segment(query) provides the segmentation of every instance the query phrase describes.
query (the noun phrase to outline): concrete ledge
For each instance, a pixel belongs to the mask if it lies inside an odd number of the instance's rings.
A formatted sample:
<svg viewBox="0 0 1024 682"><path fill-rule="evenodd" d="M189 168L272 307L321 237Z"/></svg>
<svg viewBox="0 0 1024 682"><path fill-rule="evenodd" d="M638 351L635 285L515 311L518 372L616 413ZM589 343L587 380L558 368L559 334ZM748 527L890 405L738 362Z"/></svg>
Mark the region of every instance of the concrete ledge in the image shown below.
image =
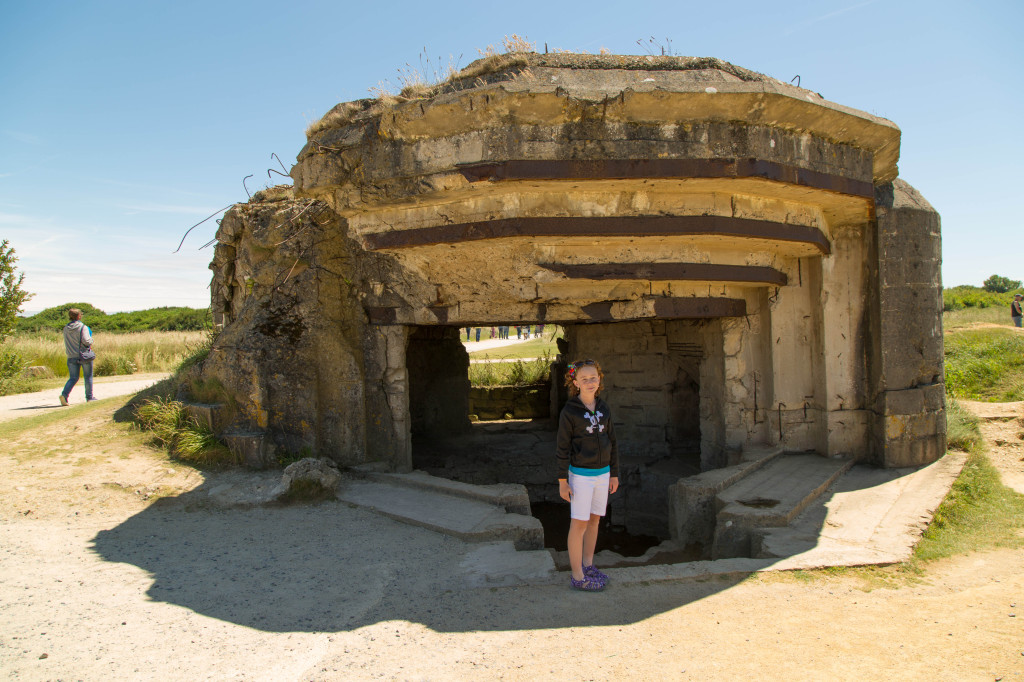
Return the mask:
<svg viewBox="0 0 1024 682"><path fill-rule="evenodd" d="M719 506L711 551L713 559L751 556L754 531L759 528L785 526L812 503L837 479L852 467L854 461L828 459L814 455L790 455L776 460L753 475L735 484L717 496L716 502Z"/></svg>
<svg viewBox="0 0 1024 682"><path fill-rule="evenodd" d="M365 474L365 478L372 480L394 484L410 488L431 491L462 498L480 501L502 508L511 513L529 516L531 511L528 493L525 486L517 484L476 485L434 476L422 471L414 471L409 473L383 473L369 472Z"/></svg>
<svg viewBox="0 0 1024 682"><path fill-rule="evenodd" d="M223 429L225 425L222 418L224 405L220 404L186 403L185 407L191 417L195 419L199 424L206 426L212 433L217 433Z"/></svg>
<svg viewBox="0 0 1024 682"><path fill-rule="evenodd" d="M470 542L484 542L504 540L512 542L517 550L543 549L543 528L539 520L531 516L509 513L490 503L406 485L388 479L352 481L336 492L339 500L348 504L368 509L394 520L425 528Z"/></svg>
<svg viewBox="0 0 1024 682"><path fill-rule="evenodd" d="M673 539L684 545L694 543L706 545L711 543L717 508L715 502L716 495L729 486L756 471L783 453L781 446L748 446L742 454L740 464L708 471L683 479L668 488L669 504L669 528Z"/></svg>
<svg viewBox="0 0 1024 682"><path fill-rule="evenodd" d="M517 551L512 542L495 542L482 544L468 553L459 566L464 572L467 584L472 587L512 586L527 583L533 584L553 582L558 575L551 553L547 550Z"/></svg>
<svg viewBox="0 0 1024 682"><path fill-rule="evenodd" d="M273 444L268 441L264 432L235 432L222 434L221 439L236 458L244 465L249 468L258 470L276 467L277 463Z"/></svg>

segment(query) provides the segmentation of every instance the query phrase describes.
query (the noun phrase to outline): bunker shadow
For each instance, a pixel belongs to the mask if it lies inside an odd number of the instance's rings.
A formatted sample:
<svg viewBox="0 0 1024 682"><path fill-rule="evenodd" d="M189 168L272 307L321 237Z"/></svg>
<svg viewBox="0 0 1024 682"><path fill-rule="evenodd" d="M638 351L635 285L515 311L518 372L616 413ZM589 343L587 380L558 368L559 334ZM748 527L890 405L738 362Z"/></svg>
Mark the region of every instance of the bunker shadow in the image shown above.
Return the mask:
<svg viewBox="0 0 1024 682"><path fill-rule="evenodd" d="M680 580L657 579L610 586L600 595L569 590L567 574L560 574L557 584L483 588L468 586L462 560L476 545L334 502L309 505L220 510L197 508L218 483L215 475L197 489L176 498L165 499L93 538L92 550L105 561L127 563L151 573L154 582L145 593L149 599L175 604L217 619L272 632L317 632L346 631L389 620L412 621L443 632L533 629L630 624L707 597L733 586L752 574L749 570ZM804 540L789 543L792 555L815 547L814 527L804 524ZM900 472L875 470L859 480L883 482L898 476ZM823 511L834 493L845 489L841 483L814 505ZM824 513L811 510L807 517L812 525L824 521ZM771 565L775 560L763 560L761 566Z"/></svg>
<svg viewBox="0 0 1024 682"><path fill-rule="evenodd" d="M515 630L632 623L703 598L736 584L744 575L691 583L611 586L600 595L569 590L567 577L556 584L509 587L469 587L461 561L476 545L337 503L240 510L188 510L190 499L200 499L206 492L198 489L178 498L161 501L92 539L91 548L102 560L135 565L152 575L153 583L144 593L148 599L178 605L213 618L271 632L317 632L346 631L389 620L418 622L436 631Z"/></svg>

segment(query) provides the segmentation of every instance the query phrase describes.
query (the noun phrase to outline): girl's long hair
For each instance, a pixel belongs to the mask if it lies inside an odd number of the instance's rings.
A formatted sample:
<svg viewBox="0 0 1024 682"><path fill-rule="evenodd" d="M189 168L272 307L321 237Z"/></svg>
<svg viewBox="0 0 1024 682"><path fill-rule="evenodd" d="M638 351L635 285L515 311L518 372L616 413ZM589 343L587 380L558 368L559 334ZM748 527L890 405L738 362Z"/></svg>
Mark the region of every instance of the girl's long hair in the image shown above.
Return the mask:
<svg viewBox="0 0 1024 682"><path fill-rule="evenodd" d="M599 395L604 386L603 383L604 374L598 362L596 361L587 359L570 363L566 372L564 382L568 390L570 397L575 397L581 392L573 382L576 377L578 369L589 366L593 367L597 371L599 378L599 384L598 389L595 395Z"/></svg>

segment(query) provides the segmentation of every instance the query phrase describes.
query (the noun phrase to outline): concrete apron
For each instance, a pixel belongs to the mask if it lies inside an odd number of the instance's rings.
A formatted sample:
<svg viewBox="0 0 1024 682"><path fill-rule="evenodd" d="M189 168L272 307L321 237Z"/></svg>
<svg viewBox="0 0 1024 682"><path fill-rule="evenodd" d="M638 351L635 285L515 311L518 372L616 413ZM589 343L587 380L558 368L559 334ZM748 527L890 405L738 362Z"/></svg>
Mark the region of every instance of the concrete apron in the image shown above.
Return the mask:
<svg viewBox="0 0 1024 682"><path fill-rule="evenodd" d="M613 584L697 580L718 575L738 575L756 572L821 568L831 566L885 565L906 561L965 463L966 454L950 453L933 464L918 468L888 469L854 466L786 527L764 529L758 551L769 558L736 558L668 564L652 564L603 569ZM537 547L539 522L524 513L525 488L514 485L477 486L431 476L422 472L392 474L357 471L359 478L343 481L336 493L340 501L396 520L454 536L473 544L460 564L468 587L487 587L562 583L567 573L557 570L551 551ZM209 491L203 507L232 508L259 506L275 503L269 494L279 476L278 472L240 473L229 474ZM600 552L594 562L602 565Z"/></svg>

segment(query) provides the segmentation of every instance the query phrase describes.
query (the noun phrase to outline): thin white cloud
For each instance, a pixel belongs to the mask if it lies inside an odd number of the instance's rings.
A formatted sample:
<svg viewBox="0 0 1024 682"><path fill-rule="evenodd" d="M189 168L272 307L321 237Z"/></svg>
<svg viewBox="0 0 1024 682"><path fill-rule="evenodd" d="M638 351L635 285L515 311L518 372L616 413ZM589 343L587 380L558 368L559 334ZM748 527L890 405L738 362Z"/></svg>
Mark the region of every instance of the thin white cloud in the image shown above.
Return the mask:
<svg viewBox="0 0 1024 682"><path fill-rule="evenodd" d="M808 19L793 25L785 33L786 36L802 30L810 26L867 6L877 3L880 0L865 0L867 1L835 10L831 12Z"/></svg>

